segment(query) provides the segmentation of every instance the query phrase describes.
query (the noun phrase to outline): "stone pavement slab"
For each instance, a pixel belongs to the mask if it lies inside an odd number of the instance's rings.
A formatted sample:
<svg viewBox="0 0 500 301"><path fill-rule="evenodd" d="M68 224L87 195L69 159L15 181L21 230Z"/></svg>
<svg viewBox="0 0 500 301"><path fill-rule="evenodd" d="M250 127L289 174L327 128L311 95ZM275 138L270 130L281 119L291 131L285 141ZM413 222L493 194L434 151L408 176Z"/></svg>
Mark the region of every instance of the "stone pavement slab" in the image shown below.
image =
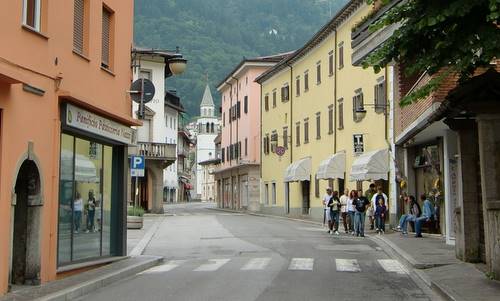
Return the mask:
<svg viewBox="0 0 500 301"><path fill-rule="evenodd" d="M150 215L146 214L143 219L143 229L127 229L127 254L130 255L132 251L141 241L150 229L152 227L156 225L160 221L164 218L164 215Z"/></svg>
<svg viewBox="0 0 500 301"><path fill-rule="evenodd" d="M0 301L26 301L28 300L49 301L73 300L79 297L87 294L99 288L133 275L150 268L160 263L164 258L157 256L136 256L138 257L128 258L91 270L59 280L54 281L38 286L27 287L10 293L0 297Z"/></svg>

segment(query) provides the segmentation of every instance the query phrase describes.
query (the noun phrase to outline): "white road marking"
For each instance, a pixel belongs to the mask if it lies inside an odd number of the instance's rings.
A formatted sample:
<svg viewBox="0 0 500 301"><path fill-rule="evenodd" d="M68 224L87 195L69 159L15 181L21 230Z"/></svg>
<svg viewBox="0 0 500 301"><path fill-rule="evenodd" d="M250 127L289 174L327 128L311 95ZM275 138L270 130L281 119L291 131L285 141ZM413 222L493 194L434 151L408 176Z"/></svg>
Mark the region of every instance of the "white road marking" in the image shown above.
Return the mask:
<svg viewBox="0 0 500 301"><path fill-rule="evenodd" d="M379 263L386 272L393 272L399 274L408 274L408 272L404 266L399 262L397 260L389 259L379 259L378 261Z"/></svg>
<svg viewBox="0 0 500 301"><path fill-rule="evenodd" d="M176 268L186 262L186 260L171 260L164 264L157 266L156 266L145 271L138 274L149 274L166 272L170 271Z"/></svg>
<svg viewBox="0 0 500 301"><path fill-rule="evenodd" d="M291 270L297 270L312 271L313 269L314 263L314 259L312 258L293 258L291 261L291 262L288 269Z"/></svg>
<svg viewBox="0 0 500 301"><path fill-rule="evenodd" d="M230 261L230 259L209 259L210 263L204 264L195 269L194 271L199 271L203 272L210 271L215 271Z"/></svg>
<svg viewBox="0 0 500 301"><path fill-rule="evenodd" d="M261 270L265 269L270 262L271 260L271 258L253 258L242 267L241 270Z"/></svg>
<svg viewBox="0 0 500 301"><path fill-rule="evenodd" d="M340 272L360 272L361 270L359 265L356 259L336 259L336 270Z"/></svg>

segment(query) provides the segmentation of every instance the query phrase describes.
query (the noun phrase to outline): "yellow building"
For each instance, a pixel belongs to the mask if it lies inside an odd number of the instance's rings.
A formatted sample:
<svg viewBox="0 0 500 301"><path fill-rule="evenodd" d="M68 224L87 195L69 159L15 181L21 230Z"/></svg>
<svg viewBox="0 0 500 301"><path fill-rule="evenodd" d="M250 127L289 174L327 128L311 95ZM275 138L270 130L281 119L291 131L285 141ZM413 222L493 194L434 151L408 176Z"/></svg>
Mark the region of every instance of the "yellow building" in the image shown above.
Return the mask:
<svg viewBox="0 0 500 301"><path fill-rule="evenodd" d="M263 212L280 215L301 216L307 215L315 219L323 219L322 197L327 186L331 186L336 190L368 189L370 182L375 181L383 186L388 195L388 189L390 148L388 142L388 134L392 128L389 118L385 70L376 75L371 69L351 66L351 28L373 9L362 0L352 0L302 47L256 80L261 84L262 160L261 174L262 188L261 207Z"/></svg>

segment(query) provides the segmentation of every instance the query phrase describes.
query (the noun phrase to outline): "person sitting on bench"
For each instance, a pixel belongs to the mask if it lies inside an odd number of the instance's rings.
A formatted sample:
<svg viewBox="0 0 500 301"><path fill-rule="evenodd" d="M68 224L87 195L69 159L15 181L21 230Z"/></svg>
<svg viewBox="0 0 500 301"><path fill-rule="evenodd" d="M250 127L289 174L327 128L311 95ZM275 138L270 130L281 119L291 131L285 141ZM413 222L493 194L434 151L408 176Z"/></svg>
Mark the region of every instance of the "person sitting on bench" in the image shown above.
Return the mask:
<svg viewBox="0 0 500 301"><path fill-rule="evenodd" d="M430 221L433 218L434 214L434 208L431 202L430 202L425 194L422 194L420 197L421 201L423 201L423 211L422 216L415 219L415 229L416 233L415 237L422 237L421 231L422 229L422 223Z"/></svg>

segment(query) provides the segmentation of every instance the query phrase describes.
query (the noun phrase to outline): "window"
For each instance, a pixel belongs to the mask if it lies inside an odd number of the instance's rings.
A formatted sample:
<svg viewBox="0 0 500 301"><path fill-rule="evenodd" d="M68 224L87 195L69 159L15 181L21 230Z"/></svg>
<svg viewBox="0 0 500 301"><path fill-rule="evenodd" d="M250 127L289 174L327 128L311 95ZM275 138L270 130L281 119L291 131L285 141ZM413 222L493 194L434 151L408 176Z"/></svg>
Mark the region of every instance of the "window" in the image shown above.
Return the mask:
<svg viewBox="0 0 500 301"><path fill-rule="evenodd" d="M344 51L343 42L342 42L340 43L339 44L339 51L338 49L339 55L339 69L342 69L344 66L344 54L343 49Z"/></svg>
<svg viewBox="0 0 500 301"><path fill-rule="evenodd" d="M300 77L297 77L296 80L296 96L300 96Z"/></svg>
<svg viewBox="0 0 500 301"><path fill-rule="evenodd" d="M283 147L286 149L288 149L288 127L284 127L283 130Z"/></svg>
<svg viewBox="0 0 500 301"><path fill-rule="evenodd" d="M87 26L87 17L85 11L85 0L74 0L74 17L73 40L73 50L80 54L86 54L87 50L87 46L88 42L86 38Z"/></svg>
<svg viewBox="0 0 500 301"><path fill-rule="evenodd" d="M320 116L320 112L316 113L316 130L317 136L316 134L316 139L321 139L321 125Z"/></svg>
<svg viewBox="0 0 500 301"><path fill-rule="evenodd" d="M224 150L222 150L221 155L221 160L224 164L225 160L225 154Z"/></svg>
<svg viewBox="0 0 500 301"><path fill-rule="evenodd" d="M332 76L333 76L334 70L334 57L333 52L332 50L329 54L329 75Z"/></svg>
<svg viewBox="0 0 500 301"><path fill-rule="evenodd" d="M374 86L375 106L375 112L380 113L385 112L386 110L387 101L386 100L386 96L385 81L383 77L382 77L378 79L378 83Z"/></svg>
<svg viewBox="0 0 500 301"><path fill-rule="evenodd" d="M269 95L265 95L264 102L266 112L267 111L269 110Z"/></svg>
<svg viewBox="0 0 500 301"><path fill-rule="evenodd" d="M245 156L248 156L248 140L246 137L244 141L245 145L244 143L245 151Z"/></svg>
<svg viewBox="0 0 500 301"><path fill-rule="evenodd" d="M269 205L269 185L267 184L265 184L265 195L264 197L266 206L267 205Z"/></svg>
<svg viewBox="0 0 500 301"><path fill-rule="evenodd" d="M244 99L244 113L247 114L248 112L248 96L245 96Z"/></svg>
<svg viewBox="0 0 500 301"><path fill-rule="evenodd" d="M309 78L307 70L304 75L304 90L306 93L309 89L309 83L308 78Z"/></svg>
<svg viewBox="0 0 500 301"><path fill-rule="evenodd" d="M319 61L318 63L317 61L316 71L317 79L317 83L318 85L321 84L321 61Z"/></svg>
<svg viewBox="0 0 500 301"><path fill-rule="evenodd" d="M211 130L210 128L212 134L213 132L214 134L214 123L211 123Z"/></svg>
<svg viewBox="0 0 500 301"><path fill-rule="evenodd" d="M278 136L277 131L274 130L271 135L271 153L275 153L276 151L276 147L278 143Z"/></svg>
<svg viewBox="0 0 500 301"><path fill-rule="evenodd" d="M288 84L285 84L285 86L281 88L281 98L282 102L285 102L289 100L289 88Z"/></svg>
<svg viewBox="0 0 500 301"><path fill-rule="evenodd" d="M356 93L355 96L353 98L353 120L357 122L361 120L361 118L357 116L356 112L364 109L363 93L361 89L359 89L354 92Z"/></svg>
<svg viewBox="0 0 500 301"><path fill-rule="evenodd" d="M338 100L338 119L339 117L338 124L339 124L338 127L340 130L344 128L344 113L343 115L344 109L343 98L342 98Z"/></svg>
<svg viewBox="0 0 500 301"><path fill-rule="evenodd" d="M150 70L140 69L139 74L139 78L141 79L145 79L152 80L152 71Z"/></svg>
<svg viewBox="0 0 500 301"><path fill-rule="evenodd" d="M274 109L277 105L277 100L276 102L277 98L276 90L277 89L273 90L273 107Z"/></svg>
<svg viewBox="0 0 500 301"><path fill-rule="evenodd" d="M315 197L318 198L320 197L320 188L319 190L320 186L319 188L320 184L320 180L316 177L315 178Z"/></svg>
<svg viewBox="0 0 500 301"><path fill-rule="evenodd" d="M208 122L206 125L206 133L209 133L210 131L210 125Z"/></svg>
<svg viewBox="0 0 500 301"><path fill-rule="evenodd" d="M225 127L225 111L223 114L223 120L222 118L223 123L223 127Z"/></svg>
<svg viewBox="0 0 500 301"><path fill-rule="evenodd" d="M237 145L237 156L240 160L241 158L241 154L242 156L241 149L241 141L239 141Z"/></svg>
<svg viewBox="0 0 500 301"><path fill-rule="evenodd" d="M304 120L304 144L307 144L309 141L309 119L307 118L305 119Z"/></svg>
<svg viewBox="0 0 500 301"><path fill-rule="evenodd" d="M328 108L328 134L332 134L334 130L334 118L333 105L330 105Z"/></svg>
<svg viewBox="0 0 500 301"><path fill-rule="evenodd" d="M269 154L270 148L270 141L269 136L267 133L264 138L264 143L263 148L264 154Z"/></svg>
<svg viewBox="0 0 500 301"><path fill-rule="evenodd" d="M300 122L297 122L296 125L296 146L300 146Z"/></svg>
<svg viewBox="0 0 500 301"><path fill-rule="evenodd" d="M111 56L112 52L111 31L112 12L103 6L102 15L102 49L101 66L107 69L111 69Z"/></svg>
<svg viewBox="0 0 500 301"><path fill-rule="evenodd" d="M272 183L272 205L276 205L276 183Z"/></svg>
<svg viewBox="0 0 500 301"><path fill-rule="evenodd" d="M23 24L37 31L41 30L40 26L41 22L41 0L24 0L23 3Z"/></svg>
<svg viewBox="0 0 500 301"><path fill-rule="evenodd" d="M241 117L241 102L239 101L237 101L236 108L236 117L239 118Z"/></svg>

